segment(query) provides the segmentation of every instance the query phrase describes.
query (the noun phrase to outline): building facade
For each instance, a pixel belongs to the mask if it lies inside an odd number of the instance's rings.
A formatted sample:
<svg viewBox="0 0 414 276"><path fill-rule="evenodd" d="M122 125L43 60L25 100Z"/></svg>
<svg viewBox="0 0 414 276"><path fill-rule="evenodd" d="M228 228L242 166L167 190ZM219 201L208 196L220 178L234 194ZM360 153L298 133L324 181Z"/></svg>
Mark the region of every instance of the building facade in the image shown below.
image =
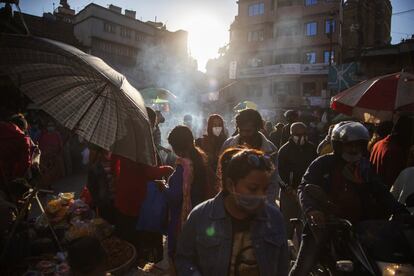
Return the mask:
<svg viewBox="0 0 414 276"><path fill-rule="evenodd" d="M366 79L378 76L404 71L414 73L414 34L410 39L403 40L399 44L374 47L362 49L360 60L360 74Z"/></svg>
<svg viewBox="0 0 414 276"><path fill-rule="evenodd" d="M391 41L390 35L392 8L389 0L239 0L238 5L238 13L230 28L230 41L228 58L233 64L237 64L235 83L221 92L221 98L229 107L242 100L251 100L255 102L263 109L279 110L294 107L326 107L329 103L330 94L327 87L327 81L329 65L361 60L362 51L368 47L377 47L389 45Z"/></svg>
<svg viewBox="0 0 414 276"><path fill-rule="evenodd" d="M172 64L176 65L179 64L187 65L189 61L187 45L188 32L180 30L175 32L171 32L167 30L165 25L159 22L146 22L136 19L136 12L126 9L122 14L122 8L112 5L107 8L91 3L75 15L74 22L74 31L75 35L82 43L90 48L89 53L101 58L116 69L126 75L133 85L139 88L145 87L154 83L151 77L154 70L160 70L164 68L168 72L168 66Z"/></svg>
<svg viewBox="0 0 414 276"><path fill-rule="evenodd" d="M230 106L242 100L251 100L255 102L263 109L280 110L292 107L307 106L325 106L327 97L327 77L329 64L340 59L339 34L339 2L326 0L239 0L238 5L238 14L230 28L230 45L229 54L231 59L237 62L237 70L236 83L220 95Z"/></svg>
<svg viewBox="0 0 414 276"><path fill-rule="evenodd" d="M359 60L363 49L369 47L379 47L391 44L391 25L392 7L389 0L346 0L342 6L341 16L342 20L342 44L343 62L345 63Z"/></svg>

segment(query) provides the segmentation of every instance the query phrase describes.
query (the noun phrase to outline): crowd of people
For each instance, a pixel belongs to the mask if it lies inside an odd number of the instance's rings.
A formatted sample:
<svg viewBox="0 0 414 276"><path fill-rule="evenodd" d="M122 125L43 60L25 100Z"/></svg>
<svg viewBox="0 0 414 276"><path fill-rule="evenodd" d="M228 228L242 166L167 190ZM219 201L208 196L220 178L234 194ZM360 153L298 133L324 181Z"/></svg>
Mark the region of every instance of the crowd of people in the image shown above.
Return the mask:
<svg viewBox="0 0 414 276"><path fill-rule="evenodd" d="M402 115L394 122L385 122L375 126L369 126L353 121L345 121L330 125L326 123L319 132L315 132L316 126L302 120L300 112L289 109L284 115L284 122L265 122L258 111L251 109L240 111L235 118L235 133L229 135L226 123L219 114L208 116L205 134L195 138L190 114L184 117L181 125L176 126L168 133L161 133L160 126L166 119L160 112L147 108L157 152L157 166L141 164L88 144L88 179L86 187L92 198L92 204L100 216L115 226L117 235L136 246L139 262L160 262L163 258L163 235L167 236L170 273L178 275L308 275L318 260L324 244L331 238L327 232L316 240L309 224L323 224L327 217L304 190L307 184L319 186L336 206L334 214L355 224L368 219L382 219L409 213L403 204L414 189L409 177L414 173L413 119ZM1 202L14 202L14 179L27 175L27 170L40 171L38 156L41 152L41 162L51 163L63 176L64 166L64 146L53 119L40 127L36 121L29 125L23 115L17 114L0 123ZM291 270L288 240L296 238L301 243L298 255ZM7 204L2 204L1 230L6 232L12 221L7 215ZM305 221L303 229L295 229L290 219L301 219ZM161 143L163 134L167 136L168 146Z"/></svg>

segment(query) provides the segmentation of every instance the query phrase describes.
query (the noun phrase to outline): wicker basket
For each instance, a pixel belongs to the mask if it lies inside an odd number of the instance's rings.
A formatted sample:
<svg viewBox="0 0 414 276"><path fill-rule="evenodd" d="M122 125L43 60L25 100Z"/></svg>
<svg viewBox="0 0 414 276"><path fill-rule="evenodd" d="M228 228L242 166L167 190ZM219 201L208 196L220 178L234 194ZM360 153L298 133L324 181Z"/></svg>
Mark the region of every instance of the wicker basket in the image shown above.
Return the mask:
<svg viewBox="0 0 414 276"><path fill-rule="evenodd" d="M131 248L133 253L131 258L123 264L117 267L110 270L106 271L106 273L111 273L111 275L123 275L127 273L132 267L133 266L137 255L136 250L134 246L128 242L125 241L126 244Z"/></svg>

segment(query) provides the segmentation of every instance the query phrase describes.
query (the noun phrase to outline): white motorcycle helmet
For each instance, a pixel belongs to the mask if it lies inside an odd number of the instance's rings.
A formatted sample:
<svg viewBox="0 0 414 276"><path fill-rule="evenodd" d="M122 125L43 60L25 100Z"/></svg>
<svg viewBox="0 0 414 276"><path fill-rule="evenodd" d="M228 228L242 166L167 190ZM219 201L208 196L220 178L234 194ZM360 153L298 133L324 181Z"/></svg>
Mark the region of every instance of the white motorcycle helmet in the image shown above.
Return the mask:
<svg viewBox="0 0 414 276"><path fill-rule="evenodd" d="M360 141L362 145L361 146L366 148L369 140L370 140L370 136L369 132L365 126L358 122L348 121L344 121L346 122L341 122L336 125L332 131L331 140L335 155L336 154L341 153L342 144L351 142Z"/></svg>

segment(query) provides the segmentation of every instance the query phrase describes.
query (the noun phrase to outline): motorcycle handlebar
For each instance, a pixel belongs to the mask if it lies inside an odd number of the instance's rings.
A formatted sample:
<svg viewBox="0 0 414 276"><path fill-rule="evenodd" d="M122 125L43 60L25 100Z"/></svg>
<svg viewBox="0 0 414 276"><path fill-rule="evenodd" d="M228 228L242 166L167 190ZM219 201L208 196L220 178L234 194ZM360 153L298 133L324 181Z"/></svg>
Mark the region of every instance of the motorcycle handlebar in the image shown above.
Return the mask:
<svg viewBox="0 0 414 276"><path fill-rule="evenodd" d="M349 221L345 219L337 218L329 218L323 225L317 224L311 224L312 227L327 227L325 226L332 227L341 227L350 228L352 227L352 223Z"/></svg>

